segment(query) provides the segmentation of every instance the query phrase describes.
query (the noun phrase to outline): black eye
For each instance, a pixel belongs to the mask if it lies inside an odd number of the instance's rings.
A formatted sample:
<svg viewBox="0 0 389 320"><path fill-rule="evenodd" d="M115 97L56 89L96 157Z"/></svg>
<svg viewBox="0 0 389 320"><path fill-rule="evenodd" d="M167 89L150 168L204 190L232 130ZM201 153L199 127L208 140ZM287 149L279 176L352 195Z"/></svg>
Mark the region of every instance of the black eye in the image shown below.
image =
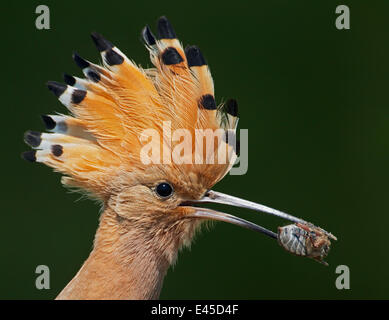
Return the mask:
<svg viewBox="0 0 389 320"><path fill-rule="evenodd" d="M170 184L169 184L165 182L158 184L156 188L156 191L159 196L165 198L169 196L173 193L173 189Z"/></svg>

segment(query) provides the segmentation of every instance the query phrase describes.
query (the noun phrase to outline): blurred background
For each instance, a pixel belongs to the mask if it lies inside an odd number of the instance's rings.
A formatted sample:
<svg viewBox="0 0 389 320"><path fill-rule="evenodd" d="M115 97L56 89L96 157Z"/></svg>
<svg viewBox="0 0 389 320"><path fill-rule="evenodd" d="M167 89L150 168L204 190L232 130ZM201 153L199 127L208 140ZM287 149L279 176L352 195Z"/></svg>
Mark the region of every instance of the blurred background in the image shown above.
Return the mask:
<svg viewBox="0 0 389 320"><path fill-rule="evenodd" d="M183 44L198 44L209 62L215 83L217 102L233 97L240 101L240 127L249 129L249 170L245 176L228 176L213 189L274 207L313 222L339 236L327 259L330 266L326 267L308 259L295 257L281 249L276 242L261 235L232 225L220 223L198 235L191 248L180 253L177 264L168 272L161 295L162 299L374 299L389 298L388 216L389 104L389 1L242 1L231 2L201 1L189 2L109 1L102 5L92 1L30 1L26 3L2 2L2 75L1 79L3 123L2 189L0 291L0 299L53 299L76 273L90 252L98 221L99 206L88 200L80 200L80 195L68 193L60 184L60 176L43 165L28 163L20 159L20 153L29 149L23 142L23 134L27 129L44 130L39 115L66 111L45 86L47 80L62 81L62 71L80 76L81 72L71 59L73 50L92 61L99 61L100 57L89 37L90 32L98 31L115 44L128 56L144 67L150 66L148 55L140 40L140 31L146 23L155 28L156 19L163 14L169 18ZM229 207L228 212L273 229L288 222L267 215ZM335 9L338 4L348 4L351 15L351 30L337 30ZM37 290L35 268L41 264L50 266L51 290ZM50 30L37 30L35 9L40 3L50 7ZM347 265L350 269L350 290L338 290L335 286L337 265Z"/></svg>

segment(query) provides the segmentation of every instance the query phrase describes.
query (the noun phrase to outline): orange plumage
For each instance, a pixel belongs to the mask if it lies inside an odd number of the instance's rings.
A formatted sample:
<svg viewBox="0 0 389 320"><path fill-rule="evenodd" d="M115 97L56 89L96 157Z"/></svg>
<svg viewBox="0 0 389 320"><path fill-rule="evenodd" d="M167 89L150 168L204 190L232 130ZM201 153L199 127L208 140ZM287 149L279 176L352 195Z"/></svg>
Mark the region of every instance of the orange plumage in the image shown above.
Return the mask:
<svg viewBox="0 0 389 320"><path fill-rule="evenodd" d="M166 271L174 261L180 248L189 244L198 226L205 220L225 221L259 232L276 239L277 234L260 226L229 214L200 207L202 203L220 203L265 212L297 223L308 224L303 220L265 206L210 190L231 168L236 158L235 135L238 120L236 100L230 100L224 105L216 106L213 81L208 67L199 49L193 45L183 49L167 19L162 16L158 21L158 40L146 26L142 32L154 68L142 69L129 59L116 47L97 33L92 33L92 38L103 59L103 66L96 65L74 54L73 58L85 75L85 79L64 75L67 85L49 81L48 87L68 109L72 115L47 115L42 117L46 127L52 133L26 132L25 141L36 150L24 152L23 157L32 162L41 162L64 174L62 182L66 185L86 190L102 201L103 209L92 252L80 270L59 295L57 299L158 299Z"/></svg>
<svg viewBox="0 0 389 320"><path fill-rule="evenodd" d="M183 49L167 19L163 17L158 20L159 39L155 38L147 26L142 32L154 68L143 69L130 60L116 47L97 33L92 33L92 38L103 59L103 66L95 65L74 53L73 58L85 75L85 79L64 75L66 85L50 81L48 87L68 109L72 115L43 116L44 123L51 133L26 132L25 141L36 150L23 153L24 159L44 163L65 175L62 179L63 184L87 191L102 201L104 208L93 251L81 270L58 298L149 298L158 296L164 274L182 244L189 243L196 227L202 219L190 218L188 214L194 212L193 208L182 205L188 200L198 199L228 172L236 158L233 146L227 143L227 130L236 131L236 104L232 101L226 110L215 104L213 81L208 67L199 49L194 46ZM142 149L147 144L156 147L162 163L145 163L142 159ZM145 264L153 264L155 260L157 270L141 276L140 260ZM191 147L189 156L179 163L172 161L173 152L185 153L187 147ZM158 140L141 140L146 130L152 130L158 134ZM157 188L166 188L165 193L171 189L173 194L168 197L159 196ZM174 134L184 129L191 134L188 140ZM108 270L102 271L108 264L115 273L115 279L107 278ZM206 130L201 139L196 140L196 130ZM124 260L117 264L117 254L126 252ZM210 149L206 144L209 133L213 144ZM128 239L127 248L122 242L122 236ZM111 286L118 281L122 283L121 288ZM165 133L166 124L174 135ZM143 287L147 281L151 282L148 288ZM206 163L215 157L213 163ZM217 136L212 136L219 129Z"/></svg>
<svg viewBox="0 0 389 320"><path fill-rule="evenodd" d="M56 157L52 152L37 147L36 160L50 166L66 175L65 183L79 186L88 190L100 197L106 196L107 182L118 171L129 171L145 167L139 159L142 145L139 139L145 129L156 129L163 140L163 121L170 121L172 130L185 129L191 132L192 144L195 144L195 129L227 129L217 118L217 113L223 113L220 106L217 110L214 100L213 80L203 57L197 47L189 47L193 65L189 62L179 41L175 37L174 32L166 18L160 18L159 23L159 30L163 33L160 39L149 42L145 35L146 43L154 68L142 69L129 59L117 48L97 33L92 33L92 38L101 52L103 60L103 66L92 64L75 54L74 58L77 64L82 67L86 80L68 76L64 79L70 83L66 86L50 81L48 85L73 115L62 119L68 128L64 135L53 134L44 136L45 140L63 146L63 155ZM189 169L197 174L207 174L208 188L217 182L226 172L235 158L231 157L230 161L226 157L226 164L214 166L208 171L206 165L184 166L187 173ZM211 152L217 154L217 148L226 148L226 152L234 152L223 140ZM201 100L205 95L214 105L203 107ZM165 153L171 153L178 141L167 144L168 149ZM153 37L147 26L142 33ZM176 164L171 164L171 170L180 170ZM192 159L194 163L196 149L193 145ZM203 163L210 156L203 153Z"/></svg>

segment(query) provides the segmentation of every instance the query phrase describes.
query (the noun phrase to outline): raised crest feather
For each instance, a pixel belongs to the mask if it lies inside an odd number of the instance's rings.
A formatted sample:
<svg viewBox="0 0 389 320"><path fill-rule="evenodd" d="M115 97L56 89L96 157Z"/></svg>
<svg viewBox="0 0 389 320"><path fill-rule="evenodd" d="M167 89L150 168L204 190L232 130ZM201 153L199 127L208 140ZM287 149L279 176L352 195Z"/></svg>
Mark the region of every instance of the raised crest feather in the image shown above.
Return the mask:
<svg viewBox="0 0 389 320"><path fill-rule="evenodd" d="M157 24L157 39L147 25L141 33L149 52L153 68L143 69L128 58L110 41L97 32L92 32L91 37L102 58L104 66L97 65L83 58L77 53L72 54L74 61L81 69L85 78L64 74L65 84L53 81L48 82L48 87L54 94L70 111L71 115L42 116L46 128L52 133L41 134L30 131L26 134L26 142L39 150L33 155L29 153L24 156L29 161L34 160L48 165L68 176L65 180L92 191L103 198L107 188L91 187L94 181L109 181L110 176L116 172L128 171L145 166L140 159L142 144L139 138L144 130L153 129L162 134L163 122L169 122L172 130L181 129L189 130L193 134L195 129L212 129L235 130L235 126L228 126L220 120L223 115L231 120L237 115L233 108L223 109L216 104L211 73L204 57L197 46L189 46L184 50L171 24L166 17L161 17ZM231 167L231 162L215 166L199 165L194 164L188 169L197 175L207 175L209 183L213 184L222 178ZM232 149L227 142L222 141L221 146L216 146L211 152L216 153L218 148ZM180 170L178 165L172 164L173 169ZM36 145L40 139L40 147Z"/></svg>

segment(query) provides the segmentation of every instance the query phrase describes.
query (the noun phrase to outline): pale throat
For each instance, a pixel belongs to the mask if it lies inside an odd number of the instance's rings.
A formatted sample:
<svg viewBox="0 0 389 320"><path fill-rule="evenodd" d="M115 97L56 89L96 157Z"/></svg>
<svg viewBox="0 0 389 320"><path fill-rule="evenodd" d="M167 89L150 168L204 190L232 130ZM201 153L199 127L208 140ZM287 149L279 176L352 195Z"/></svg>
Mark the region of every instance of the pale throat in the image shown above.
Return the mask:
<svg viewBox="0 0 389 320"><path fill-rule="evenodd" d="M94 247L90 255L76 275L62 291L56 299L158 299L164 278L170 265L175 261L179 248L190 241L199 223L194 221L175 221L171 219L157 217L153 220L125 219L117 215L115 211L107 207L102 214L99 226L95 236Z"/></svg>

